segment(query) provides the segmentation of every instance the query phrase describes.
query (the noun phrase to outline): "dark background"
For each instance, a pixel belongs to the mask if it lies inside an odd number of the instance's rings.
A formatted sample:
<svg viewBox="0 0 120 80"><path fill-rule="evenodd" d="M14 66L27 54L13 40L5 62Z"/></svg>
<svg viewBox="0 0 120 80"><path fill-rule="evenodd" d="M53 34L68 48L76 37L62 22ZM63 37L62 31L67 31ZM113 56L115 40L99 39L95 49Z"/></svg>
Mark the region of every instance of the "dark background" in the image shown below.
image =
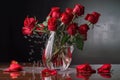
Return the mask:
<svg viewBox="0 0 120 80"><path fill-rule="evenodd" d="M101 13L101 16L99 21L95 26L94 30L89 30L88 35L88 39L85 43L84 49L83 51L79 51L79 50L75 48L75 50L73 54L73 57L72 64L87 63L98 63L96 64L105 63L120 63L120 47L119 43L120 39L120 11L119 9L120 5L120 1L118 0L23 0L8 1L4 0L4 1L0 3L1 4L0 9L1 7L0 16L0 38L0 62L8 62L14 59L18 61L24 62L28 62L30 57L29 53L30 47L30 43L27 39L26 40L22 34L23 21L27 15L32 16L36 16L39 21L41 22L45 19L49 12L51 7L55 6L59 6L63 11L66 7L70 7L73 8L75 4L79 3L85 6L85 15L94 11ZM34 53L35 56L39 56L40 53Z"/></svg>

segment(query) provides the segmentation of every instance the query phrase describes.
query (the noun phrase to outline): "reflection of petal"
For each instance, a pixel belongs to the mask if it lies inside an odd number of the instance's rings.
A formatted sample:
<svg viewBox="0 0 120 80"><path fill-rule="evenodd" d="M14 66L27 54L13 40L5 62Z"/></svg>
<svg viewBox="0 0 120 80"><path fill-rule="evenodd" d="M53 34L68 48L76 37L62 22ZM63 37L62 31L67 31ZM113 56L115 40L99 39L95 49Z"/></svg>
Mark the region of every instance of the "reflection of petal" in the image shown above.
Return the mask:
<svg viewBox="0 0 120 80"><path fill-rule="evenodd" d="M14 79L19 77L20 75L20 73L18 72L14 72L10 73L11 78Z"/></svg>
<svg viewBox="0 0 120 80"><path fill-rule="evenodd" d="M90 76L94 73L85 73L87 74L83 73L79 73L77 72L76 76L77 78L81 78L87 80L89 80Z"/></svg>
<svg viewBox="0 0 120 80"><path fill-rule="evenodd" d="M65 78L65 80L72 80L72 79L70 75L66 75Z"/></svg>
<svg viewBox="0 0 120 80"><path fill-rule="evenodd" d="M10 66L3 71L7 72L11 72L22 71L23 69L23 68L17 61L13 60L12 59Z"/></svg>
<svg viewBox="0 0 120 80"><path fill-rule="evenodd" d="M12 79L18 78L20 76L20 72L5 72L2 74L9 74Z"/></svg>
<svg viewBox="0 0 120 80"><path fill-rule="evenodd" d="M111 74L109 73L100 73L98 74L104 78L111 78Z"/></svg>
<svg viewBox="0 0 120 80"><path fill-rule="evenodd" d="M52 80L52 77L50 76L48 77L42 77L42 80Z"/></svg>
<svg viewBox="0 0 120 80"><path fill-rule="evenodd" d="M62 80L72 80L71 76L69 75L71 74L64 72L66 73L63 72L62 74L58 74L59 76L57 80L61 79Z"/></svg>

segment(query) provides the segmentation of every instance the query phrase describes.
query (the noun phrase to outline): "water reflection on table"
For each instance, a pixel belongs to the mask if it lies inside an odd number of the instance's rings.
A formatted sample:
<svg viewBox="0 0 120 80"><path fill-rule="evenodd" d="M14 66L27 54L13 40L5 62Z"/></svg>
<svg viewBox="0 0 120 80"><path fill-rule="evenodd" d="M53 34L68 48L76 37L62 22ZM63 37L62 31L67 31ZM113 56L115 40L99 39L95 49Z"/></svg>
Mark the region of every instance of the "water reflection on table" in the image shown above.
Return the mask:
<svg viewBox="0 0 120 80"><path fill-rule="evenodd" d="M93 74L81 74L76 72L75 66L70 66L69 69L68 69L65 71L58 71L58 74L52 76L48 76L44 77L41 75L41 71L45 68L43 67L38 67L28 66L24 65L24 70L20 72L4 72L3 70L9 66L5 65L3 66L2 64L0 67L0 80L120 80L120 75L119 77L120 73L120 65L118 64L112 64L112 72L109 74L98 74L97 72ZM97 70L97 68L101 66L100 64L96 65L91 65L93 69Z"/></svg>

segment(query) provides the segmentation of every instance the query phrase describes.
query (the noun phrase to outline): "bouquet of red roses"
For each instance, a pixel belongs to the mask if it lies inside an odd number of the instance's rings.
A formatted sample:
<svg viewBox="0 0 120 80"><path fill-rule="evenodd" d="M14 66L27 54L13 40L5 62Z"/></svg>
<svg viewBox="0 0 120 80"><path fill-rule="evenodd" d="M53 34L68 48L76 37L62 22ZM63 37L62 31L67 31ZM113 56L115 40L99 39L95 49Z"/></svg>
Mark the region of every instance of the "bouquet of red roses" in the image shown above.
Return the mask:
<svg viewBox="0 0 120 80"><path fill-rule="evenodd" d="M80 22L76 22L77 20L77 19L81 18L84 14L84 6L80 4L77 4L73 7L75 8L66 8L64 12L61 11L59 7L52 7L50 12L46 18L42 23L38 23L40 22L34 17L29 17L27 16L24 21L24 27L22 29L23 34L31 36L31 35L36 34L42 35L44 33L49 35L49 39L48 39L46 47L44 56L46 56L48 56L44 58L44 62L47 59L47 61L48 63L51 60L55 61L53 60L57 57L55 55L60 52L62 53L62 52L66 47L67 46L76 45L77 48L81 50L83 49L84 41L87 40L87 33L90 28L90 26L92 26L97 23L100 15L101 14L97 12L93 12L86 15L84 19L86 20L86 23L84 23L80 25L77 24ZM54 58L51 57L54 56ZM46 58L48 58L49 56L49 59L48 59Z"/></svg>

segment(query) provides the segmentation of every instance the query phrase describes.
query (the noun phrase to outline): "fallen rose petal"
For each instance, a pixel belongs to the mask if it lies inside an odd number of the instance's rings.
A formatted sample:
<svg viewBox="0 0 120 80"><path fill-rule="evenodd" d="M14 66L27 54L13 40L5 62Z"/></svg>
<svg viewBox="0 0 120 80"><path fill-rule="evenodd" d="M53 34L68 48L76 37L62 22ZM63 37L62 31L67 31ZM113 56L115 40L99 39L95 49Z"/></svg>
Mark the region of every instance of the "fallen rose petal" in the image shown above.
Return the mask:
<svg viewBox="0 0 120 80"><path fill-rule="evenodd" d="M76 66L76 71L80 73L95 73L97 71L93 69L92 69L90 65L88 64L83 64Z"/></svg>
<svg viewBox="0 0 120 80"><path fill-rule="evenodd" d="M56 75L57 73L57 71L55 70L50 70L50 74L52 75Z"/></svg>
<svg viewBox="0 0 120 80"><path fill-rule="evenodd" d="M22 71L23 69L23 68L20 64L19 65L17 61L13 60L12 62L11 60L11 63L9 67L4 70L6 72L11 72Z"/></svg>
<svg viewBox="0 0 120 80"><path fill-rule="evenodd" d="M44 77L53 76L57 74L57 71L55 70L44 69L43 71L42 69L42 77Z"/></svg>
<svg viewBox="0 0 120 80"><path fill-rule="evenodd" d="M12 78L10 79L15 79L19 77L20 76L20 72L3 72L3 74L7 74Z"/></svg>
<svg viewBox="0 0 120 80"><path fill-rule="evenodd" d="M96 69L98 70L98 73L110 73L111 71L111 64L103 64L100 68Z"/></svg>

